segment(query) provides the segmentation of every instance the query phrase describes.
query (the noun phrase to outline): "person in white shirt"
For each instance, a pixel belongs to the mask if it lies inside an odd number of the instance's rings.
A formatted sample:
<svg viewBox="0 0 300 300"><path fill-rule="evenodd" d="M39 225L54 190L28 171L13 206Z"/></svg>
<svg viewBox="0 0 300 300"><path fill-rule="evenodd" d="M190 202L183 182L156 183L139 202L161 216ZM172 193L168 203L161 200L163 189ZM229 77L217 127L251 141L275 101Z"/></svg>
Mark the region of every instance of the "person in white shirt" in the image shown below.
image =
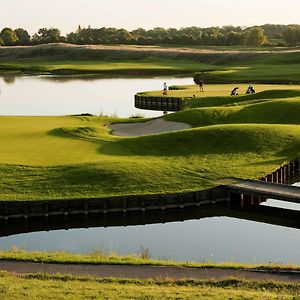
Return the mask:
<svg viewBox="0 0 300 300"><path fill-rule="evenodd" d="M167 87L166 81L163 85L163 95L167 95L168 85Z"/></svg>

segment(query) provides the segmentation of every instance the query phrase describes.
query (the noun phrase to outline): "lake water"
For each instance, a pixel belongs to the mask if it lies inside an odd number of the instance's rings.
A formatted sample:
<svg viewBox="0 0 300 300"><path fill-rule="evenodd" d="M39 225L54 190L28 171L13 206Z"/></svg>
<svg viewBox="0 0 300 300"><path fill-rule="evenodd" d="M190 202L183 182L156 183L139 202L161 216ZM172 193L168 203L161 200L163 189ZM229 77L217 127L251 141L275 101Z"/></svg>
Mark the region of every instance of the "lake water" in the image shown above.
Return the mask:
<svg viewBox="0 0 300 300"><path fill-rule="evenodd" d="M163 112L142 110L134 108L134 95L138 92L156 90L162 90L164 81L169 85L184 84L193 84L192 78L172 78L168 77L156 78L115 78L75 79L58 77L34 76L21 76L19 77L0 77L0 115L26 115L30 116L45 115L66 115L86 113L90 113L98 115L116 115L120 117L129 117L133 115L139 114L146 117L156 117L162 115Z"/></svg>
<svg viewBox="0 0 300 300"><path fill-rule="evenodd" d="M54 251L63 250L78 253L88 253L95 250L110 252L115 252L119 254L134 254L138 252L140 247L148 248L152 258L164 258L183 261L209 261L220 262L229 261L249 263L266 263L271 262L300 264L299 250L300 246L300 211L295 211L265 206L239 210L235 210L223 205L217 205L208 207L199 207L199 216L194 216L196 212L181 211L173 218L164 217L155 224L88 228L83 227L98 225L84 225L83 217L78 224L83 228L64 230L55 230L45 231L18 234L0 238L0 248L8 249L14 246L24 249ZM120 224L123 224L123 216L119 216ZM55 228L65 228L57 226L58 222L54 224ZM104 218L100 214L97 219ZM66 220L66 228L68 228L68 221ZM270 201L268 205L275 204ZM22 224L25 229L26 224Z"/></svg>

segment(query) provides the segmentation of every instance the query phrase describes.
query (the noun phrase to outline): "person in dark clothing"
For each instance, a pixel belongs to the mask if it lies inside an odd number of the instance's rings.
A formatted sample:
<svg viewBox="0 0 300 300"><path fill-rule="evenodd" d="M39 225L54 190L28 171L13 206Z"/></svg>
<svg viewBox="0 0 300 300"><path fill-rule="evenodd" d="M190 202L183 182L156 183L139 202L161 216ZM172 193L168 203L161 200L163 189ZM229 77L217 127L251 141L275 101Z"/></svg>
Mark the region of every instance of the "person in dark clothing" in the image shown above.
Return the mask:
<svg viewBox="0 0 300 300"><path fill-rule="evenodd" d="M252 85L250 83L247 89L246 94L251 94L255 93L255 91Z"/></svg>
<svg viewBox="0 0 300 300"><path fill-rule="evenodd" d="M204 92L204 87L203 89L204 84L204 81L202 80L200 80L199 84L200 92Z"/></svg>
<svg viewBox="0 0 300 300"><path fill-rule="evenodd" d="M240 88L236 87L231 91L231 92L230 96L234 96L238 95L237 90Z"/></svg>

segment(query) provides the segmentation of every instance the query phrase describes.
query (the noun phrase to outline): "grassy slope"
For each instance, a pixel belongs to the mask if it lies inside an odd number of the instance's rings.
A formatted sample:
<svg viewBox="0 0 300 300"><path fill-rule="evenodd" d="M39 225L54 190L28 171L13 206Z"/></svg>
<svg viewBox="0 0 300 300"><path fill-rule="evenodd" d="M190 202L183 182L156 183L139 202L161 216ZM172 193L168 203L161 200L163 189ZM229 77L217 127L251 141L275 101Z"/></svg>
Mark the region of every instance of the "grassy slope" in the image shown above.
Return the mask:
<svg viewBox="0 0 300 300"><path fill-rule="evenodd" d="M252 282L244 280L234 279L199 281L201 280L148 280L126 279L99 279L92 277L78 277L54 275L12 275L5 273L0 273L0 295L1 299L96 299L217 299L296 299L300 286L296 284L265 282Z"/></svg>
<svg viewBox="0 0 300 300"><path fill-rule="evenodd" d="M254 101L248 101L245 103L241 102L234 106L205 107L205 108L200 107L180 112L175 115L170 115L164 118L174 121L187 122L194 126L205 126L219 124L237 124L241 123L256 124L294 124L296 125L300 123L300 97L292 97L294 98L278 99L268 99L264 101L262 100L258 102Z"/></svg>
<svg viewBox="0 0 300 300"><path fill-rule="evenodd" d="M299 156L300 140L299 112L300 102L298 91L261 92L252 96L224 98L232 103L225 106L193 109L166 116L168 120L182 121L192 124L194 129L145 137L124 138L111 136L104 125L117 119L94 117L0 117L0 199L46 199L96 197L131 194L175 192L204 189L215 185L216 180L227 177L258 178L268 173L287 161Z"/></svg>
<svg viewBox="0 0 300 300"><path fill-rule="evenodd" d="M192 48L149 47L117 46L102 47L90 46L43 45L44 46L13 48L0 48L0 70L11 70L38 73L48 72L58 74L99 74L103 75L114 74L138 74L143 75L158 74L191 74L196 71L206 70L211 72L205 74L205 82L228 82L243 81L280 83L287 82L300 82L300 53L298 49L291 53L280 51L265 52L260 49L238 49L229 47L225 50L221 48L198 49Z"/></svg>

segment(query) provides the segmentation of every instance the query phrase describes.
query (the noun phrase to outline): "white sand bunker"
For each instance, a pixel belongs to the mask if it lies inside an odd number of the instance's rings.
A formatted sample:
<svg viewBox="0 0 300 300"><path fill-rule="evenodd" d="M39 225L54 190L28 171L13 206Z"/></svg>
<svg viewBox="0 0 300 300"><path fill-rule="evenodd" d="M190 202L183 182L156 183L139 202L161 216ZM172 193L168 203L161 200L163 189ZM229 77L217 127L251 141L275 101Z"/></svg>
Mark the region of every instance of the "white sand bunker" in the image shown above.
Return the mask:
<svg viewBox="0 0 300 300"><path fill-rule="evenodd" d="M121 123L109 125L109 128L113 130L113 134L119 136L142 136L162 133L169 132L177 131L192 128L189 124L179 122L167 121L161 118L150 120L151 121L132 123Z"/></svg>

